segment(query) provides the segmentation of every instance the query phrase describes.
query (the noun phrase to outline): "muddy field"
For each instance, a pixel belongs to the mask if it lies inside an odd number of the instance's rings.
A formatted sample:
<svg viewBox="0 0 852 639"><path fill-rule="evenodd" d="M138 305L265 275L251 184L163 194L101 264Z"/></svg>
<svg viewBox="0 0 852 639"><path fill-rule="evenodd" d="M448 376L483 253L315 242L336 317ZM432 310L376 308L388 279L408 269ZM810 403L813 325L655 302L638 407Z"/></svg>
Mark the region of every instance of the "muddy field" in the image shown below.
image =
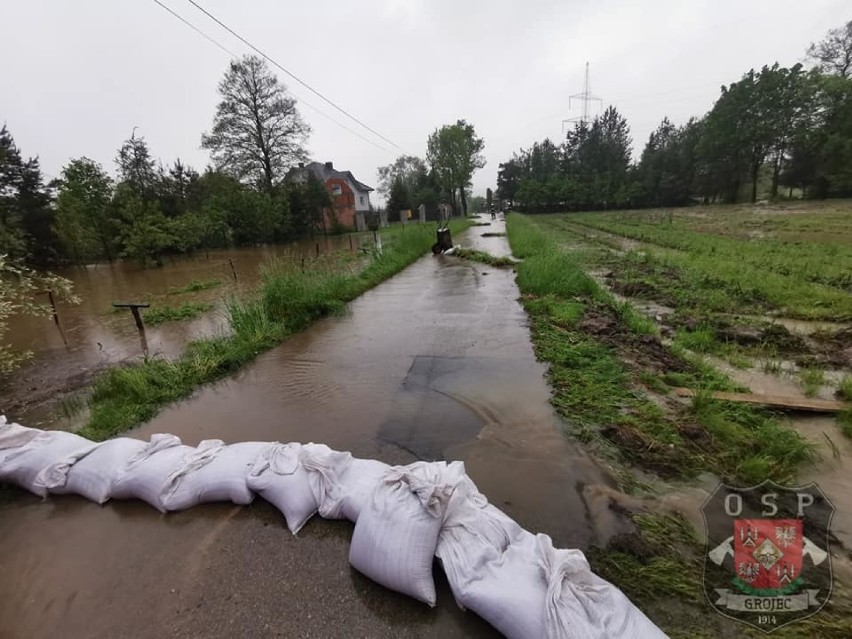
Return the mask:
<svg viewBox="0 0 852 639"><path fill-rule="evenodd" d="M835 592L829 611L782 636L849 637L849 553L852 548L852 502L848 466L852 453L852 410L820 414L778 410L710 400L709 390L778 395L793 403L815 398L852 402L852 202L780 207L701 207L668 211L637 211L516 217L509 221L509 236L516 254L527 258L518 279L532 323L537 356L548 363L554 406L571 425L570 433L613 464L624 491L642 501L651 514L634 517L639 531L592 553L596 568L635 597L663 627L679 636L713 636L734 630L717 625L701 591L703 528L700 505L719 481L750 486L769 478L791 486L816 481L833 501L837 511L832 525ZM697 400L681 399L673 390L682 386L700 394ZM691 616L664 602L676 599L692 608Z"/></svg>

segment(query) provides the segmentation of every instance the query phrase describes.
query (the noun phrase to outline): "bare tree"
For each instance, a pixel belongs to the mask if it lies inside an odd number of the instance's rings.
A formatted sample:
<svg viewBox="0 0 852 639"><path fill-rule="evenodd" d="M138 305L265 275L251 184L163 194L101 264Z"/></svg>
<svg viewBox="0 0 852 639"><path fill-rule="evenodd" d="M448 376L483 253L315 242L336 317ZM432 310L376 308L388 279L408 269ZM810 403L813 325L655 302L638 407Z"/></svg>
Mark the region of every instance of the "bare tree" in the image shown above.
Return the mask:
<svg viewBox="0 0 852 639"><path fill-rule="evenodd" d="M807 50L808 56L816 61L820 70L826 73L834 73L844 78L852 77L852 19L845 26L830 30L824 39L817 43L812 43Z"/></svg>
<svg viewBox="0 0 852 639"><path fill-rule="evenodd" d="M238 61L232 61L218 87L222 99L217 108L212 132L202 134L202 147L210 150L215 166L243 181L249 181L270 192L286 170L296 162L306 158L305 144L310 128L302 119L296 107L296 100L288 94L286 88L270 70L263 59L256 56L246 56Z"/></svg>

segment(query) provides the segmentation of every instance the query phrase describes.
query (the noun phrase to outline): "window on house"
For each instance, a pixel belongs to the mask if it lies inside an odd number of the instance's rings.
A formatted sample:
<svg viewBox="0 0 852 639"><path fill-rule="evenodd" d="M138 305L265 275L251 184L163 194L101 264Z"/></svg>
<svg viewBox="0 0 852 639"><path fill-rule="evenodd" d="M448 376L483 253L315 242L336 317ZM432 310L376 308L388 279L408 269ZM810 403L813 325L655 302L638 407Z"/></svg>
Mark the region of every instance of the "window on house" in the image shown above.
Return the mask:
<svg viewBox="0 0 852 639"><path fill-rule="evenodd" d="M364 196L360 196L360 204L363 205L365 203L364 198Z"/></svg>
<svg viewBox="0 0 852 639"><path fill-rule="evenodd" d="M341 195L342 193L342 189L341 185L337 184L333 184L335 185L332 185L332 191L334 195Z"/></svg>

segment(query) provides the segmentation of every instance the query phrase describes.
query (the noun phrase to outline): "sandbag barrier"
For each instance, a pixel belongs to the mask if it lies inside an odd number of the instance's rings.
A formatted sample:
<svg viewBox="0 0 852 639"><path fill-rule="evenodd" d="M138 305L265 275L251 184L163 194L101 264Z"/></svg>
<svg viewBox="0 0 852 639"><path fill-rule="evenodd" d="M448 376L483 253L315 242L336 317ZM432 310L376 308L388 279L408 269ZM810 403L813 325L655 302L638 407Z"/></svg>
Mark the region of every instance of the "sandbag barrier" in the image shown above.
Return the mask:
<svg viewBox="0 0 852 639"><path fill-rule="evenodd" d="M478 614L509 638L658 639L666 636L619 589L593 573L581 551L554 548L550 536L530 533L489 502L465 473L463 462L421 462L393 467L378 461L353 458L351 454L313 443L244 442L227 445L220 440L204 440L196 447L185 445L175 435L155 434L147 442L122 436L98 444L73 433L34 429L11 423L0 415L0 481L15 484L39 496L74 493L100 504L110 499L141 499L162 512L182 510L203 502L226 501L246 506L258 494L281 511L293 535L315 514L328 519L350 519L355 525L348 559L353 567L378 583L434 606L436 595L432 572L433 558L438 556L458 605Z"/></svg>

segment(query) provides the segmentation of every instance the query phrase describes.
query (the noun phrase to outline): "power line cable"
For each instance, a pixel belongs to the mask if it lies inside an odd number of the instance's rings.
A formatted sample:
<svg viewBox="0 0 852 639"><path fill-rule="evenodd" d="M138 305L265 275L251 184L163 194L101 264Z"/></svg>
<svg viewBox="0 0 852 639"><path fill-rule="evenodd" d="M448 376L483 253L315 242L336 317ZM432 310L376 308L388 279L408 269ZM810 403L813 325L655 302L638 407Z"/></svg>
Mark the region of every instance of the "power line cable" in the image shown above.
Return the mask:
<svg viewBox="0 0 852 639"><path fill-rule="evenodd" d="M306 100L300 99L301 103L360 139L391 155L395 155L394 152L368 138L341 122L327 114ZM188 26L194 31L219 48L234 58L240 57L231 51L219 42L199 29L193 24L167 6L158 0L152 0L159 6Z"/></svg>
<svg viewBox="0 0 852 639"><path fill-rule="evenodd" d="M229 54L233 58L239 57L213 38L205 33L173 10L158 0L152 0L158 5L169 13L188 26L194 31L225 52Z"/></svg>
<svg viewBox="0 0 852 639"><path fill-rule="evenodd" d="M399 150L404 152L404 149L338 105L273 59L245 38L236 32L200 5L194 0L187 1L235 37L257 53L324 101L375 135Z"/></svg>

